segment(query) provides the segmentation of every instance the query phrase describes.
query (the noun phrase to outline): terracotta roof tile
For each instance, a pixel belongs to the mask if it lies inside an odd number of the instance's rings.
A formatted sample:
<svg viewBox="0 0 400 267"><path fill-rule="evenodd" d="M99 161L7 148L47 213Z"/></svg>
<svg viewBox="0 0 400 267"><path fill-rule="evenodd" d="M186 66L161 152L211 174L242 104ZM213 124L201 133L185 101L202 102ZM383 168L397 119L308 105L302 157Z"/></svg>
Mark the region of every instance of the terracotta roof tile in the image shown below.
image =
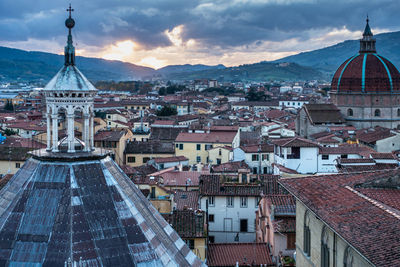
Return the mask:
<svg viewBox="0 0 400 267"><path fill-rule="evenodd" d="M265 193L268 189L273 190L270 188L266 188L266 184L249 184L231 183L227 183L223 182L223 176L219 175L201 175L200 178L199 187L201 195L206 195L215 196L219 195L226 196L260 196L262 192Z"/></svg>
<svg viewBox="0 0 400 267"><path fill-rule="evenodd" d="M179 235L182 238L192 238L205 237L206 233L204 227L205 223L204 218L205 215L204 212L197 212L190 210L177 210L172 213L163 215L166 220Z"/></svg>
<svg viewBox="0 0 400 267"><path fill-rule="evenodd" d="M208 244L208 253L207 262L208 266L237 266L236 263L240 266L259 266L263 265L271 266L275 266L272 261L268 247L267 243L221 243L217 244Z"/></svg>
<svg viewBox="0 0 400 267"><path fill-rule="evenodd" d="M189 159L184 156L175 156L171 157L166 157L154 158L155 163L159 164L161 163L176 162L185 161L189 161L187 160Z"/></svg>
<svg viewBox="0 0 400 267"><path fill-rule="evenodd" d="M280 215L287 214L291 214L295 215L296 209L296 205L295 198L291 195L287 194L281 195L273 194L275 195L268 195L267 197L267 201L273 205L274 205L276 215Z"/></svg>
<svg viewBox="0 0 400 267"><path fill-rule="evenodd" d="M388 206L395 202L399 202L399 192L382 190L377 194L373 194L369 191L364 191L367 195L362 195L364 188L382 186L386 188L390 185L395 186L400 186L400 170L386 170L384 171L366 172L349 174L327 175L287 179L281 179L280 183L319 218L349 243L372 263L378 266L400 266L400 211ZM385 206L389 207L390 211Z"/></svg>
<svg viewBox="0 0 400 267"><path fill-rule="evenodd" d="M389 128L382 127L378 126L375 126L377 127L362 129L357 131L356 130L355 137L362 142L367 143L374 143L379 140L385 139L389 137L395 136L395 134L393 134Z"/></svg>
<svg viewBox="0 0 400 267"><path fill-rule="evenodd" d="M345 121L340 112L336 106L332 104L304 104L303 107L305 110L312 124L328 123L332 124L333 123L337 124L341 124L345 122Z"/></svg>
<svg viewBox="0 0 400 267"><path fill-rule="evenodd" d="M174 200L176 204L176 209L179 210L187 210L185 209L197 210L198 208L199 195L199 191L176 191L174 194Z"/></svg>
<svg viewBox="0 0 400 267"><path fill-rule="evenodd" d="M249 166L245 163L244 159L243 161L229 162L214 166L212 166L212 171L215 172L237 172L241 169L249 169Z"/></svg>
<svg viewBox="0 0 400 267"><path fill-rule="evenodd" d="M274 140L273 139L272 143L281 147L318 147L320 146L316 143L310 140L299 137L294 137L292 138L285 138Z"/></svg>

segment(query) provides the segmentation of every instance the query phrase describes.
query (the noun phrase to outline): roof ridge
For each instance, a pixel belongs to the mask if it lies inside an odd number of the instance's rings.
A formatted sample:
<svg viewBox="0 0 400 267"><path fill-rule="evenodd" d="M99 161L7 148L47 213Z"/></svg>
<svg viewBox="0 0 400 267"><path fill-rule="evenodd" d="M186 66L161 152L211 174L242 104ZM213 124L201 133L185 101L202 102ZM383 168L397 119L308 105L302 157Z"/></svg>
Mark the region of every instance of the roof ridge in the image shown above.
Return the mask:
<svg viewBox="0 0 400 267"><path fill-rule="evenodd" d="M355 190L349 186L346 186L344 187L357 195L362 198L369 202L375 206L379 208L385 212L388 213L393 216L397 219L400 220L400 211L385 204L381 202L371 198L365 195L360 192Z"/></svg>

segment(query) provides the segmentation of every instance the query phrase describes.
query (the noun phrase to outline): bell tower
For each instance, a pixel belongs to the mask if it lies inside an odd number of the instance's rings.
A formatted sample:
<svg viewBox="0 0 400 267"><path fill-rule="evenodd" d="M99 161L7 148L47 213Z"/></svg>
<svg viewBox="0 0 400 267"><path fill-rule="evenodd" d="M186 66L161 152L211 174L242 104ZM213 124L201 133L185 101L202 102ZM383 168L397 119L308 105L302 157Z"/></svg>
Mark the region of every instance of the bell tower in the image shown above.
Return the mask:
<svg viewBox="0 0 400 267"><path fill-rule="evenodd" d="M64 51L65 57L64 66L46 86L43 90L46 102L47 132L47 151L56 152L64 152L73 153L78 151L83 152L91 152L94 148L94 115L93 106L94 98L98 91L78 69L75 65L75 50L73 43L71 31L75 24L74 19L70 16L73 10L70 5L68 10L69 16L65 22L68 32L67 44ZM75 122L77 113L81 113L82 129L82 140L75 138ZM60 113L65 115L66 128L65 137L59 139L59 125L61 121Z"/></svg>

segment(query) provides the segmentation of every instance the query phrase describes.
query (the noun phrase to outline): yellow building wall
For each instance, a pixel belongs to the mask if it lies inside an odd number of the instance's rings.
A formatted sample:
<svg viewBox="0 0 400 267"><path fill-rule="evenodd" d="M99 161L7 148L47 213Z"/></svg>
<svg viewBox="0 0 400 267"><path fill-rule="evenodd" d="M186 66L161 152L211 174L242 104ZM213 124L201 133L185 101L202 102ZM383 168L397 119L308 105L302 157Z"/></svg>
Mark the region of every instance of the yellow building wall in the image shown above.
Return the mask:
<svg viewBox="0 0 400 267"><path fill-rule="evenodd" d="M24 161L9 161L1 160L0 163L0 173L1 175L10 174L15 174L20 168L18 168L16 167L16 163L19 163L21 168L23 164L24 164Z"/></svg>
<svg viewBox="0 0 400 267"><path fill-rule="evenodd" d="M161 213L171 213L172 211L172 202L170 198L170 193L166 191L158 186L154 185L141 184L137 186L142 190L146 189L150 191L150 194L153 187L155 188L155 199L150 199L150 201L157 210ZM161 196L166 197L165 199L156 199Z"/></svg>
<svg viewBox="0 0 400 267"><path fill-rule="evenodd" d="M171 200L167 199L166 200L150 199L150 201L153 205L158 211L160 213L171 213L172 211L171 204Z"/></svg>
<svg viewBox="0 0 400 267"><path fill-rule="evenodd" d="M212 149L208 151L209 153L209 158L210 162L212 159L212 165L216 165L217 163L217 159L219 159L221 160L221 164L229 162L229 157L230 151L226 149L221 149L221 155L219 155L219 150L217 147L216 149Z"/></svg>
<svg viewBox="0 0 400 267"><path fill-rule="evenodd" d="M194 241L195 248L192 251L203 261L205 260L206 252L205 254L206 242L206 238L195 238Z"/></svg>
<svg viewBox="0 0 400 267"><path fill-rule="evenodd" d="M211 145L211 143L202 143L176 142L175 145L175 155L178 156L184 156L188 158L189 160L189 165L197 164L197 158L198 156L202 157L200 162L207 165L208 150L205 149L205 145ZM213 148L216 147L226 146L230 146L233 144L227 143L213 143ZM183 144L183 148L182 151L179 147L179 144ZM197 150L197 144L200 144L200 150ZM176 146L178 143L178 147Z"/></svg>
<svg viewBox="0 0 400 267"><path fill-rule="evenodd" d="M308 256L303 253L304 237L304 215L307 209L302 203L297 200L296 203L296 266L312 267L317 266L321 266L321 244L322 232L325 224L310 212L308 213L310 218L310 223L309 227L311 232L311 249L310 256ZM332 265L334 261L334 256L338 267L343 267L345 251L348 246L347 242L338 236L338 235L334 238L335 233L326 227L328 235L328 245L329 249L330 265ZM353 266L364 267L373 266L366 261L359 253L353 250ZM333 251L335 239L336 239L336 257Z"/></svg>
<svg viewBox="0 0 400 267"><path fill-rule="evenodd" d="M140 166L147 163L143 163L143 159L146 158L150 158L150 159L154 158L163 157L171 157L175 155L172 153L170 154L127 154L125 155L125 159L126 165L128 165L134 167ZM128 157L135 157L135 162L128 162Z"/></svg>

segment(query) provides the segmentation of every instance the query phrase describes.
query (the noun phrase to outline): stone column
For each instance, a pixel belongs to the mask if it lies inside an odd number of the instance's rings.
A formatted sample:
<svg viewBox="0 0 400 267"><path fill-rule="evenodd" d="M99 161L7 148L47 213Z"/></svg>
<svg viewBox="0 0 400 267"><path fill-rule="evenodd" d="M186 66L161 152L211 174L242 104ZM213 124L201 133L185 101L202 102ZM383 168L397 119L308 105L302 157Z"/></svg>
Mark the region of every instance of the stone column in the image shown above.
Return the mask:
<svg viewBox="0 0 400 267"><path fill-rule="evenodd" d="M83 141L85 144L85 146L84 151L89 152L91 150L90 147L90 141L89 135L90 137L89 126L89 122L90 118L89 114L84 114L84 122L82 136L83 134Z"/></svg>
<svg viewBox="0 0 400 267"><path fill-rule="evenodd" d="M94 115L92 112L90 115L90 126L89 130L90 136L90 145L89 149L92 150L94 149Z"/></svg>
<svg viewBox="0 0 400 267"><path fill-rule="evenodd" d="M52 121L52 129L53 127L52 134L52 152L56 152L60 151L58 149L58 114L53 114L51 115Z"/></svg>
<svg viewBox="0 0 400 267"><path fill-rule="evenodd" d="M51 119L50 114L48 114L46 115L47 119L47 146L46 150L49 151L51 151L52 147L51 149Z"/></svg>
<svg viewBox="0 0 400 267"><path fill-rule="evenodd" d="M67 114L67 135L68 153L71 153L75 152L75 148L74 144L75 139L74 134L74 114Z"/></svg>

